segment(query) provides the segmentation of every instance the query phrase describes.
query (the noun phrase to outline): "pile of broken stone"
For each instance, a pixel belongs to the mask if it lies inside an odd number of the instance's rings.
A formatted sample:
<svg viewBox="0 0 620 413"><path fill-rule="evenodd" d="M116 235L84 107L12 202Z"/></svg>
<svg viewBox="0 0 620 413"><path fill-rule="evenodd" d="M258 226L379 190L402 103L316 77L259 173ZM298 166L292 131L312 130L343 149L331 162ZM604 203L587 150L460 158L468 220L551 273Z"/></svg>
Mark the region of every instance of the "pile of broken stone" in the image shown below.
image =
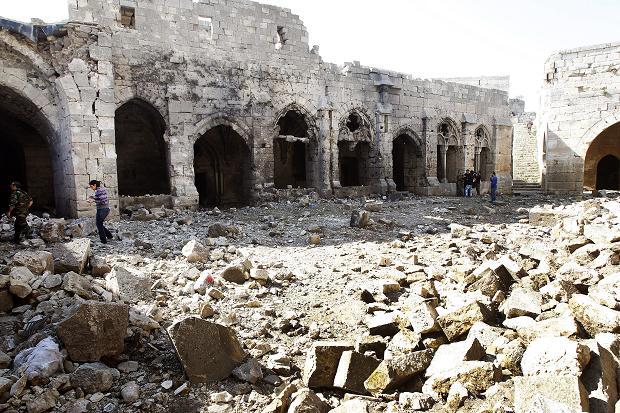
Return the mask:
<svg viewBox="0 0 620 413"><path fill-rule="evenodd" d="M549 205L521 211L524 215L518 227L488 232L479 227L451 224L447 236L439 240L440 257L420 250L412 252L406 270L386 254L376 267L395 270L391 279L370 277L358 296L366 307L365 334L352 341L316 341L321 334L298 325L294 318L273 320L275 329L286 323L291 335L306 335L314 340L299 364L293 354L272 353L279 343L260 343L238 337L256 337L256 331L235 331L223 316L213 323L216 303L227 295L238 296L244 309L261 305L237 291L259 291L258 297L272 295L295 283L295 275L257 266L222 239L238 233L238 228L215 223L209 231L215 238L188 241L182 249L178 266L187 270L154 279L102 258L91 251L89 224L48 220L40 225L41 240L5 259L0 275L0 412L174 411L166 404L189 396L201 398L200 383L216 383L232 376L236 385L207 393L206 412L260 411L264 413L457 411L488 412L619 412L620 353L620 201L593 198L568 207ZM350 224L360 229L372 224L368 211L354 211ZM393 249L406 249L411 239L392 242ZM265 329L264 319L256 319L256 329Z"/></svg>

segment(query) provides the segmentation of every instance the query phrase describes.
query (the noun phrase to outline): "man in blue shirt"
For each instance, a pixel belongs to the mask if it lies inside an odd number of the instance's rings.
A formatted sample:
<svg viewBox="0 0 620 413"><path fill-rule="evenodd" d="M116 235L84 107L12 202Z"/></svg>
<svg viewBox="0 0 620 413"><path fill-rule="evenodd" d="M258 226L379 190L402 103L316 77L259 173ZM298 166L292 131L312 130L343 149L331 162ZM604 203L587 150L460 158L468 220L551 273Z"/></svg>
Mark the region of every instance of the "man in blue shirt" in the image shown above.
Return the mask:
<svg viewBox="0 0 620 413"><path fill-rule="evenodd" d="M493 172L491 178L490 177L491 187L491 193L490 191L491 198L491 202L495 203L496 199L496 195L498 182L498 178L495 172Z"/></svg>

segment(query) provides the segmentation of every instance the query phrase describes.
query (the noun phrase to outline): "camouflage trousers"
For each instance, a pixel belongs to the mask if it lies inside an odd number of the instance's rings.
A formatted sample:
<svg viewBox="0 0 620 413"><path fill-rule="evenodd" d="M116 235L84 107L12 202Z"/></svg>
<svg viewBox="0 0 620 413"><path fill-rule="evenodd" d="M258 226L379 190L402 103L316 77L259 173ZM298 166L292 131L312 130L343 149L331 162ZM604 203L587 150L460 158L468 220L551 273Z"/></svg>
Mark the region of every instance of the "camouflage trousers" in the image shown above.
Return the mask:
<svg viewBox="0 0 620 413"><path fill-rule="evenodd" d="M21 239L22 234L27 237L30 233L30 228L28 224L25 216L15 216L14 231L14 242L19 243Z"/></svg>

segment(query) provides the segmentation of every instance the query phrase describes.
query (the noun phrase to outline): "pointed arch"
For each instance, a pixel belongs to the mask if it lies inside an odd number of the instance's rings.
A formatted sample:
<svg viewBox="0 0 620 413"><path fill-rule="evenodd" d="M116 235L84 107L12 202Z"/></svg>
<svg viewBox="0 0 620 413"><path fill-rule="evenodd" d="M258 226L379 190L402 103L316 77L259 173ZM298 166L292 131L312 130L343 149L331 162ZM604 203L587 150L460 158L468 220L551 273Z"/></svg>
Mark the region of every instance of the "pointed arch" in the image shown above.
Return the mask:
<svg viewBox="0 0 620 413"><path fill-rule="evenodd" d="M170 184L168 162L169 157L167 144L164 137L167 129L165 120L157 109L151 103L139 98L134 98L127 101L115 110L115 140L119 196L161 195L170 193Z"/></svg>

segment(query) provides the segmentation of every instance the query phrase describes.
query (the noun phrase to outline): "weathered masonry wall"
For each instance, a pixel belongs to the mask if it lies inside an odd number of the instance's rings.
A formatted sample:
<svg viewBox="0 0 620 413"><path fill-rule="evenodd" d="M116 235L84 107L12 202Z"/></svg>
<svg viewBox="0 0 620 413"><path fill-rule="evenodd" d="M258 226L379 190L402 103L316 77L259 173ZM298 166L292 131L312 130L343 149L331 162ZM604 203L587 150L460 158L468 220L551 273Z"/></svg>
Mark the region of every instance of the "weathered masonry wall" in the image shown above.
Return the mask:
<svg viewBox="0 0 620 413"><path fill-rule="evenodd" d="M117 207L121 196L125 205L146 195L168 195L170 204L185 206L250 203L275 187L306 186L326 195L354 195L405 190L421 194L456 194L455 176L467 169L496 170L506 192L511 192L512 129L506 92L450 82L419 80L406 75L348 63L340 66L323 62L316 47L309 49L307 32L300 19L289 10L242 0L201 1L193 0L82 0L69 3L70 22L52 36L37 36L37 27L26 27L36 35L25 37L7 23L2 26L0 68L25 83L34 81L27 68L42 66L34 91L20 95L24 84L14 89L1 78L0 86L16 92L26 103L34 100L35 114L54 126L54 140L47 139L55 172L56 208L66 215L82 215L92 212L86 203L88 179L102 179ZM19 118L31 126L36 122L25 115Z"/></svg>
<svg viewBox="0 0 620 413"><path fill-rule="evenodd" d="M538 142L542 171L543 185L546 190L554 193L581 192L583 188L591 188L596 186L597 169L602 159L613 152L612 148L618 145L618 136L611 127L620 121L620 77L618 73L620 66L620 44L605 44L560 52L550 57L545 66L545 78L542 89L541 112L538 123ZM601 170L602 175L606 175L605 170Z"/></svg>
<svg viewBox="0 0 620 413"><path fill-rule="evenodd" d="M536 113L532 112L524 112L525 102L520 99L510 99L511 111L511 117L513 125L513 180L529 183L540 183L540 173L537 153L536 128Z"/></svg>
<svg viewBox="0 0 620 413"><path fill-rule="evenodd" d="M476 77L468 77L446 78L437 79L445 81L476 86L489 89L495 89L503 91L508 93L510 88L510 76L480 76Z"/></svg>

